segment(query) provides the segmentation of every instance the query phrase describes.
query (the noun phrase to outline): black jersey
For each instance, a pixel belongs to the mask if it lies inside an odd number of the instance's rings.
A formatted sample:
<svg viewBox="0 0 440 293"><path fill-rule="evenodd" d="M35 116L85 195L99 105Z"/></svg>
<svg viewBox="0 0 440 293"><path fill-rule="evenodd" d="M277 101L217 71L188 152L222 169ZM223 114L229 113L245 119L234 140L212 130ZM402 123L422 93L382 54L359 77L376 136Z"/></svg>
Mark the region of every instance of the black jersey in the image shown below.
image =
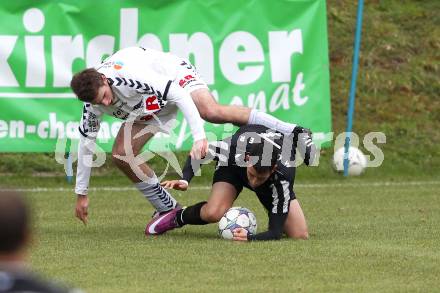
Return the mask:
<svg viewBox="0 0 440 293"><path fill-rule="evenodd" d="M231 136L220 141L212 142L209 144L207 156L203 159L199 160L192 160L189 156L183 169L183 180L190 182L193 177L199 170L202 164L206 164L212 161L217 161L217 167L230 166L246 167L247 163L245 160L245 156L252 144L257 143L264 143L264 151L263 158L254 158L257 159L263 159L262 163L270 166L270 157L275 149L281 150L277 165L277 171L288 178L294 176L295 156L296 150L297 136L293 134L286 136L278 132L261 125L246 125L241 127Z"/></svg>
<svg viewBox="0 0 440 293"><path fill-rule="evenodd" d="M290 201L296 198L293 188L295 173L295 160L298 138L298 132L291 135L284 135L280 133L261 125L246 125L239 128L234 135L216 143L210 144L209 153L205 159L201 160L194 160L188 159L183 170L183 180L190 182L195 173L199 170L201 165L213 160L217 161L216 170L214 174L213 183L218 182L227 182L233 185L237 191L237 196L242 190L245 187L255 192L260 201L268 212L269 220L269 231L253 235L249 235L249 240L265 240L278 239L282 236L284 224L289 211ZM256 188L252 188L249 183L246 170L248 165L244 157L253 143L264 143L264 150L262 158L257 158L263 160L271 157L271 152L278 148L279 155L276 165L276 169L268 179L261 185ZM270 165L270 158L267 163Z"/></svg>

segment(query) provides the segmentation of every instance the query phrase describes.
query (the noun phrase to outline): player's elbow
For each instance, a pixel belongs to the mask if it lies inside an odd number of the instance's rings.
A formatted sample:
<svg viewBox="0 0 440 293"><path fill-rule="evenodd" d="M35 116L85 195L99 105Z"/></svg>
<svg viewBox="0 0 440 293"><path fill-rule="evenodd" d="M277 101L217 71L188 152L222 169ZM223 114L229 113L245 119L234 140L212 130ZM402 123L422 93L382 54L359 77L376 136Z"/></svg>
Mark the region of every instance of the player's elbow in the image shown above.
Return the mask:
<svg viewBox="0 0 440 293"><path fill-rule="evenodd" d="M223 123L224 121L224 114L222 113L222 109L216 106L212 106L210 107L204 107L204 108L200 110L200 115L203 120L213 123Z"/></svg>
<svg viewBox="0 0 440 293"><path fill-rule="evenodd" d="M279 240L281 239L283 235L283 231L281 230L275 229L277 230L269 230L267 236L267 240Z"/></svg>

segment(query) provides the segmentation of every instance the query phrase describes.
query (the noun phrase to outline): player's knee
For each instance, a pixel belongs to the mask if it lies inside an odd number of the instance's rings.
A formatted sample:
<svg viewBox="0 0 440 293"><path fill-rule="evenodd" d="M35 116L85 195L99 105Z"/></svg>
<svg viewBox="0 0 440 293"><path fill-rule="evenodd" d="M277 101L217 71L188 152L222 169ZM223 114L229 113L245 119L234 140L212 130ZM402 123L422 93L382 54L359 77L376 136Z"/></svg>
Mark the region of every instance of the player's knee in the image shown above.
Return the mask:
<svg viewBox="0 0 440 293"><path fill-rule="evenodd" d="M219 221L224 214L225 210L220 207L215 207L207 205L205 210L204 213L204 220L210 223L214 223Z"/></svg>
<svg viewBox="0 0 440 293"><path fill-rule="evenodd" d="M308 231L306 230L302 230L304 231L299 231L294 233L292 236L292 238L299 240L308 240L309 236Z"/></svg>
<svg viewBox="0 0 440 293"><path fill-rule="evenodd" d="M115 165L119 167L129 165L128 160L131 160L139 154L138 150L133 148L131 151L127 151L126 148L128 146L120 145L116 145L113 147L112 154L112 160ZM131 158L128 156L132 156Z"/></svg>

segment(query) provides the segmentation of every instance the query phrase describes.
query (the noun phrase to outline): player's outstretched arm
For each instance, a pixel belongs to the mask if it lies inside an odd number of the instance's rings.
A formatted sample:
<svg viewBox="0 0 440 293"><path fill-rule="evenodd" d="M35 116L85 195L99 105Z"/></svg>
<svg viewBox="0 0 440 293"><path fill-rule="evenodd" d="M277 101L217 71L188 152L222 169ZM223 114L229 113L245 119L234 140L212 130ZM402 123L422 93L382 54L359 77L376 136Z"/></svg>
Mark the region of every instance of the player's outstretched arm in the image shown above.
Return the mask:
<svg viewBox="0 0 440 293"><path fill-rule="evenodd" d="M178 180L172 180L162 181L161 186L167 189L173 189L177 190L186 191L191 180L194 176L196 172L200 169L201 165L205 161L212 160L212 158L210 157L205 157L205 159L200 159L198 160L194 159L190 156L188 156L182 171L182 179Z"/></svg>
<svg viewBox="0 0 440 293"><path fill-rule="evenodd" d="M87 224L88 218L88 207L89 201L87 195L91 172L94 151L96 146L95 140L98 132L101 119L103 113L101 112L92 105L88 103L84 103L83 108L83 113L79 127L80 137L78 148L78 160L75 192L77 195L77 200L75 208L75 216L85 224Z"/></svg>
<svg viewBox="0 0 440 293"><path fill-rule="evenodd" d="M260 241L277 240L281 239L283 232L283 227L285 222L287 218L287 214L269 214L269 230L264 232L253 235L248 233L248 231L242 228L238 228L233 231L233 240L238 241Z"/></svg>
<svg viewBox="0 0 440 293"><path fill-rule="evenodd" d="M204 159L195 159L191 156L188 156L182 171L182 178L179 180L168 180L161 182L161 186L167 189L173 189L177 190L186 191L192 178L194 177L195 173L199 171L201 167L201 164L205 164L210 162L216 157L212 152L208 152ZM208 145L206 142L206 146L208 149Z"/></svg>

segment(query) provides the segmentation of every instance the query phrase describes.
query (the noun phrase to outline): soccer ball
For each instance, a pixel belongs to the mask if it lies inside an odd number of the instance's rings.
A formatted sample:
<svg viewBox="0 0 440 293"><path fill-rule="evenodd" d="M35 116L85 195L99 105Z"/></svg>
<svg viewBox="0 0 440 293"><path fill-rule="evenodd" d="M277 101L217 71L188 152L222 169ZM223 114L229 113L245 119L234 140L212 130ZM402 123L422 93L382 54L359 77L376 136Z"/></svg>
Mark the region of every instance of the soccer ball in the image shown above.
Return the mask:
<svg viewBox="0 0 440 293"><path fill-rule="evenodd" d="M367 165L367 161L364 155L358 148L350 146L349 148L348 155L349 159L348 174L352 176L358 176L363 172ZM333 158L333 168L338 172L344 172L344 156L345 150L343 146L334 153Z"/></svg>
<svg viewBox="0 0 440 293"><path fill-rule="evenodd" d="M257 230L257 223L255 215L247 208L239 207L232 207L226 212L219 222L219 234L222 238L231 240L233 237L233 230L237 228L242 228L247 229L248 233L255 234Z"/></svg>

